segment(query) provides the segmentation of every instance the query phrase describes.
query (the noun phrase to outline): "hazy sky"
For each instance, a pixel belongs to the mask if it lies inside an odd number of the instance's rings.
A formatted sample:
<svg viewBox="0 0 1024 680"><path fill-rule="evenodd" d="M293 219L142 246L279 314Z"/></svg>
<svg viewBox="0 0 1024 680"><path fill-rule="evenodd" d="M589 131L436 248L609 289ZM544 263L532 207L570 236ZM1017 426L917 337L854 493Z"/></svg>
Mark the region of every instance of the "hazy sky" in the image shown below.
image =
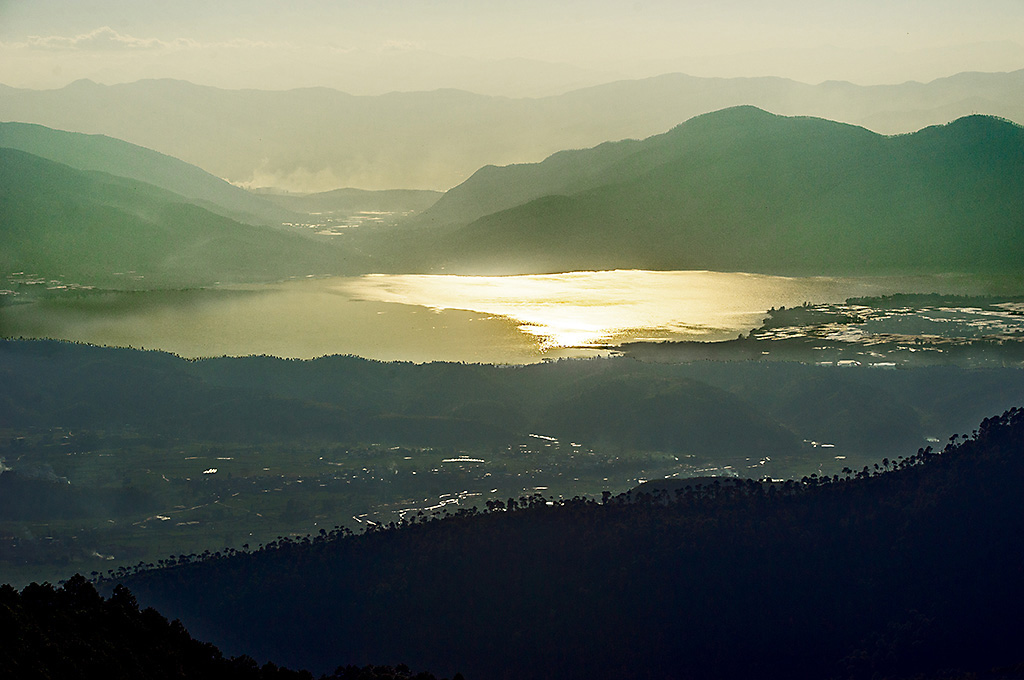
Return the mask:
<svg viewBox="0 0 1024 680"><path fill-rule="evenodd" d="M836 78L866 84L928 80L966 70L1005 71L1024 68L1024 0L771 0L515 0L187 0L152 2L145 0L0 0L0 83L20 87L53 88L83 77L109 84L153 77L174 77L217 86L280 89L321 84L360 94L451 86L492 94L537 95L624 77L641 77L676 71L701 76L779 75L811 83Z"/></svg>

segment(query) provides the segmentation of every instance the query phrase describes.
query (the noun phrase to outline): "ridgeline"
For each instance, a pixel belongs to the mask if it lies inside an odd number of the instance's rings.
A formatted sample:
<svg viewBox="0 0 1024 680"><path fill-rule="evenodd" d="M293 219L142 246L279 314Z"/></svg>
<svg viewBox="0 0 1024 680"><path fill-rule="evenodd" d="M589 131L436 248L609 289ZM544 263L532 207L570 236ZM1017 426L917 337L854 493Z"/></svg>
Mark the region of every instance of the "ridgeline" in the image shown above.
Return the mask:
<svg viewBox="0 0 1024 680"><path fill-rule="evenodd" d="M448 235L427 251L449 272L490 273L556 272L580 270L639 269L741 271L788 275L879 275L947 272L1017 274L1024 257L1024 128L997 118L976 115L911 134L886 137L858 127L815 118L777 116L746 105L695 117L662 135L555 154L542 163L483 169L452 190L419 218L426 233Z"/></svg>
<svg viewBox="0 0 1024 680"><path fill-rule="evenodd" d="M273 542L255 551L171 558L164 568L138 573L124 581L141 600L183 620L192 632L231 651L314 669L332 668L342 659L349 663L402 658L421 666L486 678L864 678L953 677L1021 662L1020 658L1024 516L1020 481L1024 472L1024 410L1015 409L983 421L971 436L955 435L941 452L926 449L858 471L781 483L696 481L651 493L636 492L600 503L580 498L555 503L536 496L491 503L486 513L467 508L444 518L423 517L353 537L342 531ZM997 677L1017 677L1021 666Z"/></svg>

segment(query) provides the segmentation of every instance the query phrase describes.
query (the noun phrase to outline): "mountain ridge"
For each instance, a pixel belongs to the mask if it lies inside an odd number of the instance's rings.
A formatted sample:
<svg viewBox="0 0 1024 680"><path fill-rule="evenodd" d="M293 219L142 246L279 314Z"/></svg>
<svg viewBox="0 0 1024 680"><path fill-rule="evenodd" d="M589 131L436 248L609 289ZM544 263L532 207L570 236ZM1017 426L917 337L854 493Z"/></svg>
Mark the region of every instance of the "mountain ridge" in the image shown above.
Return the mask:
<svg viewBox="0 0 1024 680"><path fill-rule="evenodd" d="M177 81L147 81L111 86L93 84L45 91L14 89L0 91L0 118L37 123L61 129L105 134L164 152L238 183L315 192L339 187L449 189L483 166L536 161L564 148L587 148L608 140L649 137L698 114L740 104L751 104L782 114L806 114L858 124L872 124L879 133L905 132L978 111L1024 122L1024 70L1000 74L967 74L929 82L884 86L806 84L780 78L741 79L701 78L677 74L608 83L546 97L514 99L447 90L359 97L323 87L286 91L224 90Z"/></svg>
<svg viewBox="0 0 1024 680"><path fill-rule="evenodd" d="M658 136L558 154L537 164L487 169L446 194L419 221L447 237L435 253L446 270L464 273L533 273L587 269L702 269L788 275L885 274L944 272L1019 274L1024 247L1024 128L1013 122L977 114L905 135L883 136L856 126L807 116L785 117L745 105L698 116Z"/></svg>
<svg viewBox="0 0 1024 680"><path fill-rule="evenodd" d="M350 659L400 656L444 670L456 666L472 676L507 678L735 677L796 678L897 678L1019 663L1017 610L1024 594L1018 578L1021 522L1017 475L1024 432L1024 412L1016 408L981 422L971 437L955 435L941 452L928 448L854 472L784 482L699 483L675 492L606 499L600 504L583 498L548 500L538 495L489 504L487 512L464 508L435 520L429 516L347 537L341 532L274 541L253 552L219 554L205 559L182 555L168 566L110 580L125 582L140 599L176 616L232 653L242 652L307 667L327 668L339 653ZM253 622L294 621L285 633ZM240 614L250 625L236 626Z"/></svg>

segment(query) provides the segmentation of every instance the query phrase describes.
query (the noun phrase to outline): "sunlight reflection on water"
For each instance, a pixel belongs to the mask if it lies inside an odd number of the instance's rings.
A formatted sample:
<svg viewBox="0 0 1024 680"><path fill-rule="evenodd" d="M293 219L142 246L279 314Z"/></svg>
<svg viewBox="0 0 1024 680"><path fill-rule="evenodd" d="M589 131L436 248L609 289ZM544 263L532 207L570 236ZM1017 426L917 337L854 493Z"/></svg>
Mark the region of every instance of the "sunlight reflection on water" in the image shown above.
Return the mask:
<svg viewBox="0 0 1024 680"><path fill-rule="evenodd" d="M537 338L543 349L608 346L630 341L675 339L724 340L758 326L770 307L798 305L806 301L839 302L853 296L880 294L909 288L930 291L936 286L935 278L901 278L845 279L826 277L794 278L754 274L701 271L614 270L514 276L372 275L339 281L335 289L354 299L415 305L441 310L465 310L505 317L513 320L521 331Z"/></svg>
<svg viewBox="0 0 1024 680"><path fill-rule="evenodd" d="M329 354L351 354L377 360L530 363L552 358L608 354L608 347L634 340L727 340L759 326L770 307L843 301L849 297L904 292L978 293L979 285L968 277L830 278L791 278L753 274L698 271L599 271L556 274L492 277L439 275L369 275L360 277L306 278L265 285L227 286L203 290L131 292L102 291L21 302L0 307L0 326L5 337L57 338L101 345L142 347L165 350L187 357L263 355L308 359Z"/></svg>

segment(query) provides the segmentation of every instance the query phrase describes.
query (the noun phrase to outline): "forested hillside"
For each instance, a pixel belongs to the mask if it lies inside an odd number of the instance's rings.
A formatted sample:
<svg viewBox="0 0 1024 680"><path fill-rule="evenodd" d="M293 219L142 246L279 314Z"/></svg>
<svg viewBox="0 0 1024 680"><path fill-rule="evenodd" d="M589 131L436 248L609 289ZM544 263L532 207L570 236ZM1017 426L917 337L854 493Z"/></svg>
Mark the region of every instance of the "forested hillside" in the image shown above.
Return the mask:
<svg viewBox="0 0 1024 680"><path fill-rule="evenodd" d="M695 481L673 489L595 501L576 499L551 504L538 495L489 504L488 511L462 510L444 520L418 515L402 525L347 538L336 532L304 539L275 541L252 553L230 551L203 561L140 573L126 581L140 599L184 620L191 630L232 652L324 669L338 662L401 658L445 672L458 667L469 676L495 678L741 678L894 678L991 669L1020 662L1024 509L1018 482L1024 472L1024 410L1013 410L983 421L972 435L954 436L941 452L925 448L863 470L781 483Z"/></svg>
<svg viewBox="0 0 1024 680"><path fill-rule="evenodd" d="M0 653L0 673L12 680L35 678L130 680L145 678L149 680L312 680L313 675L306 671L293 671L269 662L260 665L248 656L226 658L214 645L195 640L178 620L170 622L153 608L140 609L133 595L123 587L116 588L108 599L101 598L92 584L77 574L57 589L49 584L32 584L19 592L6 585L0 586L0 627L4 640ZM368 666L361 668L349 665L321 676L321 680L436 680L432 674L424 672L414 674L405 666Z"/></svg>

